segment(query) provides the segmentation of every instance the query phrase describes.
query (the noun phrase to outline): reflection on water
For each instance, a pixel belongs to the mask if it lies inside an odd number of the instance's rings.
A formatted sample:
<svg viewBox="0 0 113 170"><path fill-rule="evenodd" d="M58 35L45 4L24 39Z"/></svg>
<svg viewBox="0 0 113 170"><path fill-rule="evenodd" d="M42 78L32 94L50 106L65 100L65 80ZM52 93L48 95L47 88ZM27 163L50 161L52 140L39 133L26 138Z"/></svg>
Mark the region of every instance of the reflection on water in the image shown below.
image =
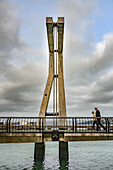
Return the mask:
<svg viewBox="0 0 113 170"><path fill-rule="evenodd" d="M34 162L32 170L44 170L44 161L40 161L36 160L38 161L34 160Z"/></svg>
<svg viewBox="0 0 113 170"><path fill-rule="evenodd" d="M45 164L45 160L42 161L34 160L34 164L33 164L32 170L45 170L45 169L52 169L53 170L54 169L54 170L68 170L68 165L69 165L69 162L67 160L59 160L58 165L55 165L53 166L54 168L48 168L46 167L47 166L47 164ZM53 162L50 163L51 166L53 164ZM57 167L55 168L55 167ZM55 168L55 169L54 168ZM57 169L56 168L57 168Z"/></svg>
<svg viewBox="0 0 113 170"><path fill-rule="evenodd" d="M46 153L48 153L48 156L45 156L45 143L36 143L35 145L34 160L33 170L39 169L42 170L46 169L46 168L48 164L46 161L47 161L48 157L51 156L52 150L53 148L51 146L47 148ZM54 149L57 149L59 153L59 157L58 162L57 161L56 164L54 166L55 170L57 167L57 169L64 170L68 170L68 161L69 157L68 150L68 142L57 142L56 145L58 148L55 147ZM53 162L55 163L54 161L52 162L51 161L51 157L48 161L50 162L50 166ZM49 154L50 150L51 151L50 156ZM58 146L59 144L59 148ZM56 153L55 151L54 153ZM51 142L50 143L51 145ZM49 167L48 168L49 170Z"/></svg>
<svg viewBox="0 0 113 170"><path fill-rule="evenodd" d="M60 170L68 170L68 161L66 160L59 160L60 164Z"/></svg>

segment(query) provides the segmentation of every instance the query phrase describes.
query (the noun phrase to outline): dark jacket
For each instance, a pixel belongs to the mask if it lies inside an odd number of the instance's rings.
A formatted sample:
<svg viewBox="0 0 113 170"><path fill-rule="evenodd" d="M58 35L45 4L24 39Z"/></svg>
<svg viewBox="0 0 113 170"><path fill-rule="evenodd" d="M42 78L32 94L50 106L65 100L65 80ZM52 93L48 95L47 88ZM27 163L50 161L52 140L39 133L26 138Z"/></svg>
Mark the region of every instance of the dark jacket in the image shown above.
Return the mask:
<svg viewBox="0 0 113 170"><path fill-rule="evenodd" d="M100 112L98 109L96 112L96 117L101 117ZM100 119L99 118L99 120L100 120Z"/></svg>

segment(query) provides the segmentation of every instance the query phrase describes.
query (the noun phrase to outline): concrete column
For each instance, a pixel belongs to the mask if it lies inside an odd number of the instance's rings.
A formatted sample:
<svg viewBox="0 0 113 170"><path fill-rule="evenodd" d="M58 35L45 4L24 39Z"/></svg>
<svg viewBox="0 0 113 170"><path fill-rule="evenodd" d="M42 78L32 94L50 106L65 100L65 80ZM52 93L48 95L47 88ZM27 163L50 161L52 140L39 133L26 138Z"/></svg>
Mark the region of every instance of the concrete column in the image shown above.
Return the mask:
<svg viewBox="0 0 113 170"><path fill-rule="evenodd" d="M63 70L63 44L64 28L64 17L58 17L58 81L59 97L59 116L64 117L66 116L66 109L65 94L64 85ZM61 120L61 126L63 122Z"/></svg>
<svg viewBox="0 0 113 170"><path fill-rule="evenodd" d="M35 143L34 154L34 160L37 161L43 161L44 160L45 152L45 143L43 142L41 143Z"/></svg>
<svg viewBox="0 0 113 170"><path fill-rule="evenodd" d="M69 156L68 153L68 142L59 141L59 158L60 160L64 160L68 161Z"/></svg>
<svg viewBox="0 0 113 170"><path fill-rule="evenodd" d="M59 156L60 168L63 169L68 170L68 161L69 157L68 150L68 142L66 142L60 141L59 144Z"/></svg>

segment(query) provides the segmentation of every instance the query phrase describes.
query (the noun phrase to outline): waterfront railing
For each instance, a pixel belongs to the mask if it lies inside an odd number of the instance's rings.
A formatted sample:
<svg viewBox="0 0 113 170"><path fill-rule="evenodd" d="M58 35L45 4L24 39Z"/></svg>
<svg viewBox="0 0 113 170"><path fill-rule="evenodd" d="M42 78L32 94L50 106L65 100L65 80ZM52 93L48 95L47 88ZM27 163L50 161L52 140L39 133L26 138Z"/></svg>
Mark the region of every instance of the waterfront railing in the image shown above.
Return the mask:
<svg viewBox="0 0 113 170"><path fill-rule="evenodd" d="M50 133L54 131L57 131L62 133L66 132L64 133L113 133L113 117L101 117L100 119L101 123L105 128L104 130L101 126L97 132L97 125L96 123L94 129L92 129L94 118L92 117L0 117L0 133ZM95 120L99 119L97 116L95 119Z"/></svg>

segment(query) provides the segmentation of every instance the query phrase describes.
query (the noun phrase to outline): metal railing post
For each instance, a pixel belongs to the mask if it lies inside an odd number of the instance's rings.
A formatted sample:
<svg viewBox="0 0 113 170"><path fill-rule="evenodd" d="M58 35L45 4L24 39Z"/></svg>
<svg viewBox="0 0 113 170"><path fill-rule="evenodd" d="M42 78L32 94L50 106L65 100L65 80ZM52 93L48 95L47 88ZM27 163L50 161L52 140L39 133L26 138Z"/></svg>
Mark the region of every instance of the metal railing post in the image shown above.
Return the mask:
<svg viewBox="0 0 113 170"><path fill-rule="evenodd" d="M75 117L75 133L77 130L77 121Z"/></svg>
<svg viewBox="0 0 113 170"><path fill-rule="evenodd" d="M10 131L10 124L11 118L9 118L9 133Z"/></svg>
<svg viewBox="0 0 113 170"><path fill-rule="evenodd" d="M6 132L8 132L8 119L7 117L6 126Z"/></svg>
<svg viewBox="0 0 113 170"><path fill-rule="evenodd" d="M74 119L72 117L72 129L74 133Z"/></svg>
<svg viewBox="0 0 113 170"><path fill-rule="evenodd" d="M41 118L39 118L39 131L41 131Z"/></svg>
<svg viewBox="0 0 113 170"><path fill-rule="evenodd" d="M43 131L43 117L42 119L42 133Z"/></svg>
<svg viewBox="0 0 113 170"><path fill-rule="evenodd" d="M106 132L108 132L108 118L105 118L106 124Z"/></svg>
<svg viewBox="0 0 113 170"><path fill-rule="evenodd" d="M110 130L110 123L108 118L108 133Z"/></svg>

